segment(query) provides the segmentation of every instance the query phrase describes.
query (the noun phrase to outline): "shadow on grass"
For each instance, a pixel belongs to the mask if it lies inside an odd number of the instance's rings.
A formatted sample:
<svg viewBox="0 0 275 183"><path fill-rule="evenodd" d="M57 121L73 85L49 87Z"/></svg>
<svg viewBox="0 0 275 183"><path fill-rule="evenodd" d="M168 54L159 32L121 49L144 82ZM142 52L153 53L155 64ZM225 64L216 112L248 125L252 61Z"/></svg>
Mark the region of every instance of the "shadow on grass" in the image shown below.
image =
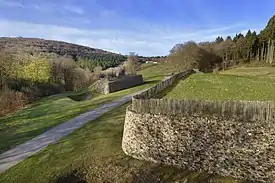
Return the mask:
<svg viewBox="0 0 275 183"><path fill-rule="evenodd" d="M111 170L107 168L102 172L98 174L89 172L90 171L84 171L80 169L76 169L64 175L57 178L55 183L77 183L100 182L116 182L139 183L200 183L236 183L236 181L231 179L205 173L199 173L187 170L179 169L159 164L154 164L149 162L145 162L141 167L129 167L117 164L114 162L110 164L105 164L106 167L114 166L117 167ZM91 165L90 169L98 169L103 168ZM240 183L249 183L246 181L237 181ZM122 161L126 161L123 158ZM124 171L123 169L129 169Z"/></svg>
<svg viewBox="0 0 275 183"><path fill-rule="evenodd" d="M59 177L56 181L55 183L89 183L85 180L85 176L84 174L79 172L76 170L74 170L74 171L64 176Z"/></svg>
<svg viewBox="0 0 275 183"><path fill-rule="evenodd" d="M77 95L71 95L67 97L71 99L71 100L78 101L83 101L90 100L92 98L92 94L89 90L88 92L84 92L84 93Z"/></svg>

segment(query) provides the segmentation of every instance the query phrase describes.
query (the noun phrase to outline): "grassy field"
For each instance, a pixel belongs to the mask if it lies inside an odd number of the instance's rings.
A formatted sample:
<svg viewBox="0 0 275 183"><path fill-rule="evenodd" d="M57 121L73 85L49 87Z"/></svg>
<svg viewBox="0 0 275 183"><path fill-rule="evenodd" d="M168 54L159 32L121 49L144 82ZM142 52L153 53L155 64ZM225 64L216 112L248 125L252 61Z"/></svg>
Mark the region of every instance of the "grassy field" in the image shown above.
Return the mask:
<svg viewBox="0 0 275 183"><path fill-rule="evenodd" d="M86 125L72 134L64 138L56 144L50 146L40 153L24 161L17 166L10 169L5 173L0 175L0 182L7 183L49 183L75 183L79 180L83 179L87 182L92 183L104 182L147 183L166 182L203 183L207 182L224 183L236 183L237 181L201 173L197 173L178 169L170 167L133 159L125 155L121 149L121 142L126 104L104 115L98 119Z"/></svg>
<svg viewBox="0 0 275 183"><path fill-rule="evenodd" d="M102 95L92 91L94 97L90 100L84 101L76 101L72 100L68 97L74 93L70 92L61 94L52 97L48 97L24 109L20 110L12 115L5 117L0 118L0 153L5 151L34 137L42 133L46 130L52 127L71 119L76 116L80 114L96 108L103 104L108 103L123 96L145 89L160 81L167 73L160 69L161 72L154 74L153 70L157 70L155 66L145 69L140 73L144 75L145 84L143 85L124 90L106 95ZM162 66L159 68L163 68L166 66Z"/></svg>
<svg viewBox="0 0 275 183"><path fill-rule="evenodd" d="M266 78L275 79L275 67L242 67L240 68L236 68L229 70L221 72L219 73L224 74L230 75L245 76L256 76L260 78Z"/></svg>
<svg viewBox="0 0 275 183"><path fill-rule="evenodd" d="M271 77L264 75L268 72L263 70L256 72L258 70L254 69L246 72L243 71L247 69L236 69L231 71L227 71L222 74L194 74L189 77L185 80L180 81L166 94L165 98L172 98L179 99L183 98L194 99L220 100L262 100L260 101L270 100L275 101L275 80L272 80ZM262 74L260 76L256 74Z"/></svg>

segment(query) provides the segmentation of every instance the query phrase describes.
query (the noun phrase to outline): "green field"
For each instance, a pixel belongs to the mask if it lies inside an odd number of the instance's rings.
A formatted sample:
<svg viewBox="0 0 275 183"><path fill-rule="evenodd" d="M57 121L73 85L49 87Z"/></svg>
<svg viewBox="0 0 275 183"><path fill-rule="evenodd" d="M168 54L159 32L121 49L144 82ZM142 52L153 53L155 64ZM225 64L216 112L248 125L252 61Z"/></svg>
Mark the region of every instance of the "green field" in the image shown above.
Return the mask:
<svg viewBox="0 0 275 183"><path fill-rule="evenodd" d="M219 73L224 74L230 75L247 76L256 76L260 78L266 78L275 79L275 67L239 67L241 68L236 68L221 72Z"/></svg>
<svg viewBox="0 0 275 183"><path fill-rule="evenodd" d="M275 80L273 80L269 77L265 76L263 72L261 76L254 75L256 72L249 73L249 71L244 73L236 72L240 75L243 74L242 76L234 75L228 75L229 73L232 74L237 71L229 71L223 74L194 74L184 80L180 81L172 87L165 97L167 98L182 99L195 99L218 100L258 100L263 101L270 100L275 101Z"/></svg>

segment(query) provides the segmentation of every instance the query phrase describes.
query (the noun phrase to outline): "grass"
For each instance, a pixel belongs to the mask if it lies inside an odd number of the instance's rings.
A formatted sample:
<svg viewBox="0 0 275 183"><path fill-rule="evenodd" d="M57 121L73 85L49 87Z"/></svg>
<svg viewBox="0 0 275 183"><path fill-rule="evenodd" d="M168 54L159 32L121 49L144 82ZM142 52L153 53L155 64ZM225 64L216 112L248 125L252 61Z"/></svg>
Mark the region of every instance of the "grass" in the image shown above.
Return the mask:
<svg viewBox="0 0 275 183"><path fill-rule="evenodd" d="M253 70L251 69L246 72L240 72L239 73L240 69L236 69L231 71L227 71L222 74L194 74L189 77L185 80L180 81L166 94L165 98L184 99L182 98L193 99L219 100L258 100L263 101L270 100L275 101L275 81L266 76L267 71L263 70L258 71L254 68ZM260 76L256 74L262 74Z"/></svg>
<svg viewBox="0 0 275 183"><path fill-rule="evenodd" d="M93 96L91 100L83 101L75 101L69 98L72 95L77 95L78 93L69 92L45 98L38 102L25 108L25 109L20 110L12 115L0 118L0 153L7 151L7 150L32 138L55 126L73 118L80 114L96 108L103 104L108 103L123 96L148 88L162 79L167 72L159 72L157 75L152 72L154 70L158 70L158 68L154 66L150 67L150 68L142 70L140 73L144 75L145 84L143 85L124 90L106 95L102 95L97 93L93 91L92 94ZM162 68L166 66L161 66Z"/></svg>
<svg viewBox="0 0 275 183"><path fill-rule="evenodd" d="M66 137L61 140L56 144L51 145L43 151L22 162L18 165L10 169L6 172L0 175L0 182L7 183L17 182L18 183L49 183L71 183L75 180L86 179L82 182L113 182L138 183L146 182L150 183L159 182L168 182L203 183L207 182L224 183L237 183L237 181L227 178L201 173L197 173L166 166L143 161L136 160L125 155L121 149L121 141L123 129L124 117L126 104L106 114Z"/></svg>
<svg viewBox="0 0 275 183"><path fill-rule="evenodd" d="M236 68L229 70L221 72L221 74L231 75L246 76L256 76L260 78L264 78L275 79L275 67L239 67L241 68Z"/></svg>

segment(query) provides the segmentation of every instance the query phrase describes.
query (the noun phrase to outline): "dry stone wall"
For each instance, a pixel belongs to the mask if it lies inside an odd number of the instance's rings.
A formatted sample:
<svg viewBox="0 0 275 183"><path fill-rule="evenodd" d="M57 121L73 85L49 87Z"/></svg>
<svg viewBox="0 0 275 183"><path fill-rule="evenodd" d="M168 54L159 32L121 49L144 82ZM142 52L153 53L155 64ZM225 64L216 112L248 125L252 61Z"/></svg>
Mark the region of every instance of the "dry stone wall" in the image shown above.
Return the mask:
<svg viewBox="0 0 275 183"><path fill-rule="evenodd" d="M133 111L128 107L126 114L122 144L122 149L126 154L138 159L162 163L192 170L211 173L243 179L247 179L251 182L258 182L275 183L275 121L256 121L252 122L244 121L212 115L207 116L193 115L169 115L145 113L138 113Z"/></svg>

